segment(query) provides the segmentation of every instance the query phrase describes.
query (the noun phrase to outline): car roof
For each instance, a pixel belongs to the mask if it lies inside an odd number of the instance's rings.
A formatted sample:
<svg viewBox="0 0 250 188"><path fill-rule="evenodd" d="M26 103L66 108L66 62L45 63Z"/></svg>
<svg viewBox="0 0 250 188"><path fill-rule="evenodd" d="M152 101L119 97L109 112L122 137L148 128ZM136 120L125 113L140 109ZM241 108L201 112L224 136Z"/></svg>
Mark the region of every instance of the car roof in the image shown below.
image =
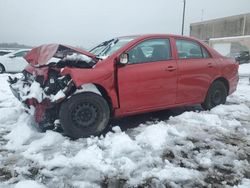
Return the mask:
<svg viewBox="0 0 250 188"><path fill-rule="evenodd" d="M189 36L180 35L172 34L140 34L136 35L132 35L117 37L120 38L125 38L134 37L136 39L146 38L155 37L168 37L179 38L183 38L190 39L199 40L199 39Z"/></svg>
<svg viewBox="0 0 250 188"><path fill-rule="evenodd" d="M190 36L186 36L173 34L143 34L139 35L134 35L119 37L117 38L130 37L135 37L134 41L135 40L139 41L141 40L149 38L158 38L156 37L163 38L161 37L168 38L166 37L171 38L175 38L191 40L199 42L203 47L207 47L206 48L213 56L214 57L221 57L221 55L207 44L203 41L194 37Z"/></svg>

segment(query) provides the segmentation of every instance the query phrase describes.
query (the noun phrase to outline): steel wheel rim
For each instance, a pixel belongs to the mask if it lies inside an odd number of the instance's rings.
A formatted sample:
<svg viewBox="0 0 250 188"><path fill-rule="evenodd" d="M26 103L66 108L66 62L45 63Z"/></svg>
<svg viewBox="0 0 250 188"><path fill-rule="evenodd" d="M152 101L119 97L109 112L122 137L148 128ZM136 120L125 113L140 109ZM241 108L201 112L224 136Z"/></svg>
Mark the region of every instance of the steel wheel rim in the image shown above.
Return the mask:
<svg viewBox="0 0 250 188"><path fill-rule="evenodd" d="M216 90L213 94L212 97L212 101L213 105L218 105L222 103L222 92L220 90Z"/></svg>
<svg viewBox="0 0 250 188"><path fill-rule="evenodd" d="M92 126L97 121L98 117L98 110L96 106L91 103L85 102L87 103L80 103L75 106L71 113L71 117L74 124L75 125L78 127L85 128Z"/></svg>

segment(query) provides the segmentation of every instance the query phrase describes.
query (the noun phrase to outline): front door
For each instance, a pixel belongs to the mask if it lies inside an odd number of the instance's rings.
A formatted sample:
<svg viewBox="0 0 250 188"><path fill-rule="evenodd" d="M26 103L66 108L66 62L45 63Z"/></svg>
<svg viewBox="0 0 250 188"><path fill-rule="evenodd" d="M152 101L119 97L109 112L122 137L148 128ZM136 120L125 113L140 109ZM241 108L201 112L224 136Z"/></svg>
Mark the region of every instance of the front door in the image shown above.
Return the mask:
<svg viewBox="0 0 250 188"><path fill-rule="evenodd" d="M176 60L173 60L172 57L170 43L169 39L165 38L160 39L151 39L141 42L127 52L129 56L129 63L124 66L120 66L118 69L118 80L119 98L121 111L126 112L140 111L153 109L162 107L174 104L176 99L177 81L177 69Z"/></svg>

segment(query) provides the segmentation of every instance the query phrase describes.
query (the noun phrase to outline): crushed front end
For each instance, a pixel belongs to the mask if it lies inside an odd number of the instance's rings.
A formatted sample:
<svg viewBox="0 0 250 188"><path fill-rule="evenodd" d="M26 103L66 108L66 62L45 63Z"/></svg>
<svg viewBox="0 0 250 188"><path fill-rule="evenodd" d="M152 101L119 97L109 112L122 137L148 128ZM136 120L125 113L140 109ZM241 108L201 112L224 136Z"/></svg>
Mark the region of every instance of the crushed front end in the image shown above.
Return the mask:
<svg viewBox="0 0 250 188"><path fill-rule="evenodd" d="M84 54L86 52L71 47L59 45L55 46L48 45L36 48L31 51L25 59L31 64L23 71L21 76L17 77L9 77L10 88L16 98L23 103L28 113L32 114L39 127L43 130L54 128L55 124L59 118L59 111L61 103L75 92L76 88L70 75L64 75L60 72L66 67L79 68L92 68L96 62L92 58Z"/></svg>
<svg viewBox="0 0 250 188"><path fill-rule="evenodd" d="M70 95L71 92L74 92L74 84L72 80L69 75L64 76L60 76L59 72L52 69L48 71L49 76L47 80L45 81L43 76L36 76L26 71L23 71L23 76L20 78L13 78L9 77L10 87L14 95L18 100L22 102L27 109L27 112L35 116L35 121L42 126L41 128L49 127L53 126L54 121L58 118L58 106L66 97Z"/></svg>

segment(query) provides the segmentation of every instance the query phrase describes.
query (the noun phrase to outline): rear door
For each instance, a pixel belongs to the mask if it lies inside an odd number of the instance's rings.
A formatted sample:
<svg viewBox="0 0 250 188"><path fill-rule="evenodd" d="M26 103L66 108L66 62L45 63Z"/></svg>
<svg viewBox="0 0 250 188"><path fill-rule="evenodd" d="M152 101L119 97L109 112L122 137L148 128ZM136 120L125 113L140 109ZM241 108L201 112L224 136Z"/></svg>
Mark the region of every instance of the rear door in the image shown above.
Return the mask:
<svg viewBox="0 0 250 188"><path fill-rule="evenodd" d="M118 69L118 79L119 95L120 105L121 111L125 112L142 111L148 109L156 108L171 105L175 103L176 96L177 82L177 68L176 61L172 57L170 41L168 38L158 38L156 39L149 39L141 42L129 50L127 52L129 56L129 63L124 66L120 66Z"/></svg>
<svg viewBox="0 0 250 188"><path fill-rule="evenodd" d="M193 40L189 39L176 38L176 47L178 55L178 61L177 59L178 67L178 88L176 102L177 104L184 103L198 103L203 102L204 98L212 80L215 78L218 73L219 69L217 68L216 63L204 46Z"/></svg>

